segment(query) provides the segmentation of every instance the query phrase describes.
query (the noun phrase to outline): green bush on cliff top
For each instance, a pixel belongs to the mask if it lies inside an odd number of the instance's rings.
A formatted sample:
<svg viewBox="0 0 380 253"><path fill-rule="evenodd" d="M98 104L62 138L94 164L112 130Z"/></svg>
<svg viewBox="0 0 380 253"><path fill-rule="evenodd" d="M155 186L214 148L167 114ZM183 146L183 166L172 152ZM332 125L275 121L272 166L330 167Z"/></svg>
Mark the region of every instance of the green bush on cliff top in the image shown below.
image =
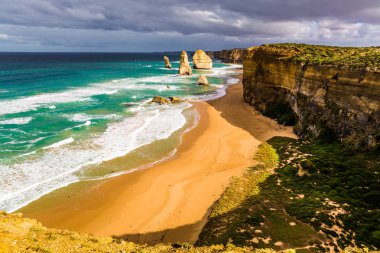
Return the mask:
<svg viewBox="0 0 380 253"><path fill-rule="evenodd" d="M276 44L264 45L260 47L263 50L268 50L277 53L285 58L292 60L304 62L308 62L312 64L335 65L343 68L354 69L365 69L373 71L380 71L380 47L345 47L325 46L301 44L283 43L285 44Z"/></svg>

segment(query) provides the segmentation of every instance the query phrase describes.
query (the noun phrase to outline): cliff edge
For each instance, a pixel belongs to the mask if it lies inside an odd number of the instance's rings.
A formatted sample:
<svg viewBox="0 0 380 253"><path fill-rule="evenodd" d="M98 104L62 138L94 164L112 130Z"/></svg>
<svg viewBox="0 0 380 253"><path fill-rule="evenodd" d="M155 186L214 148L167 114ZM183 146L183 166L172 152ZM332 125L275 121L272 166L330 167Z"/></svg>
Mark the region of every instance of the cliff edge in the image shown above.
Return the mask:
<svg viewBox="0 0 380 253"><path fill-rule="evenodd" d="M249 48L243 64L244 71L243 75L244 97L245 101L254 106L265 115L277 118L283 124L295 124L295 132L302 137L321 137L326 136L339 140L348 147L355 149L370 149L380 143L380 47L373 47L361 48L318 46L299 44L274 44Z"/></svg>
<svg viewBox="0 0 380 253"><path fill-rule="evenodd" d="M235 48L237 49L231 49L227 50L217 51L209 53L211 56L211 57L219 59L223 62L226 63L239 64L243 64L244 57L245 57L248 51L246 50L248 49Z"/></svg>

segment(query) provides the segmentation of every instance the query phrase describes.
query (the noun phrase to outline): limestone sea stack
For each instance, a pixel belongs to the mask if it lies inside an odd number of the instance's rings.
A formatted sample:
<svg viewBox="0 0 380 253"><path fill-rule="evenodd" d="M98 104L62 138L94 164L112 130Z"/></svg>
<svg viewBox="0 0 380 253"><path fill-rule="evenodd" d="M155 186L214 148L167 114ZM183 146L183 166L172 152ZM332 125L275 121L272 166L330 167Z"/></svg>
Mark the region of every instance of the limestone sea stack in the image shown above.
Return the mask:
<svg viewBox="0 0 380 253"><path fill-rule="evenodd" d="M209 85L207 78L204 76L202 74L198 80L198 85Z"/></svg>
<svg viewBox="0 0 380 253"><path fill-rule="evenodd" d="M180 62L178 74L181 75L192 75L192 70L189 64L188 57L186 51L182 51L180 58Z"/></svg>
<svg viewBox="0 0 380 253"><path fill-rule="evenodd" d="M169 58L166 56L164 56L165 66L165 68L172 69L172 68Z"/></svg>
<svg viewBox="0 0 380 253"><path fill-rule="evenodd" d="M194 69L211 69L212 67L212 59L202 50L198 50L194 53L193 58L193 65Z"/></svg>

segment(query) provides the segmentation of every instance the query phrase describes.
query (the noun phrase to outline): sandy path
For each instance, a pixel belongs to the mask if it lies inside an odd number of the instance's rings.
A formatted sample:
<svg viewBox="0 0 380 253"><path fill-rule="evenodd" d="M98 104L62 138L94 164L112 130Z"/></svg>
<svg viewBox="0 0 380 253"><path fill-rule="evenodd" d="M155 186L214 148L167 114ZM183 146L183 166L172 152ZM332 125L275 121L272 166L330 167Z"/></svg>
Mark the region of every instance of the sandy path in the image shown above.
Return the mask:
<svg viewBox="0 0 380 253"><path fill-rule="evenodd" d="M35 218L48 227L67 228L83 232L88 232L98 235L113 235L142 243L172 242L181 241L192 243L196 240L206 220L210 208L223 192L231 177L240 174L253 163L252 158L257 147L261 142L274 136L294 136L289 128L282 128L273 121L257 114L253 108L243 102L242 97L242 84L230 86L225 97L208 103L204 102L195 103L201 117L199 125L184 135L183 142L174 158L148 169L102 181L84 193L54 206L46 206L39 210L35 208L24 208L25 216Z"/></svg>

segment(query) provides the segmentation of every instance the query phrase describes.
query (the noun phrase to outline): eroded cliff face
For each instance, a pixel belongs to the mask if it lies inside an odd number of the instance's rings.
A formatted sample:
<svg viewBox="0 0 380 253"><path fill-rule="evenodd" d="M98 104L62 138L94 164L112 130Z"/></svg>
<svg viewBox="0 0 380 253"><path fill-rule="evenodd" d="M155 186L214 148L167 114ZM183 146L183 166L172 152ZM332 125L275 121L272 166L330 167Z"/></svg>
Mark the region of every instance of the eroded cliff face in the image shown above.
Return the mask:
<svg viewBox="0 0 380 253"><path fill-rule="evenodd" d="M212 57L219 59L223 62L227 63L238 64L242 64L245 56L247 52L247 49L231 49L229 50L225 50L214 52L212 52Z"/></svg>
<svg viewBox="0 0 380 253"><path fill-rule="evenodd" d="M380 143L380 70L371 57L380 57L380 48L368 48L369 53L365 50L343 49L343 53L337 48L308 46L308 50L296 46L280 45L265 45L263 46L250 48L244 61L244 74L243 81L245 101L254 106L266 115L275 117L282 123L295 123L295 131L302 137L318 137L325 136L334 137L353 149L370 148ZM326 56L316 58L320 49ZM364 59L356 59L358 54ZM368 59L369 64L362 64ZM316 50L310 53L309 49Z"/></svg>

